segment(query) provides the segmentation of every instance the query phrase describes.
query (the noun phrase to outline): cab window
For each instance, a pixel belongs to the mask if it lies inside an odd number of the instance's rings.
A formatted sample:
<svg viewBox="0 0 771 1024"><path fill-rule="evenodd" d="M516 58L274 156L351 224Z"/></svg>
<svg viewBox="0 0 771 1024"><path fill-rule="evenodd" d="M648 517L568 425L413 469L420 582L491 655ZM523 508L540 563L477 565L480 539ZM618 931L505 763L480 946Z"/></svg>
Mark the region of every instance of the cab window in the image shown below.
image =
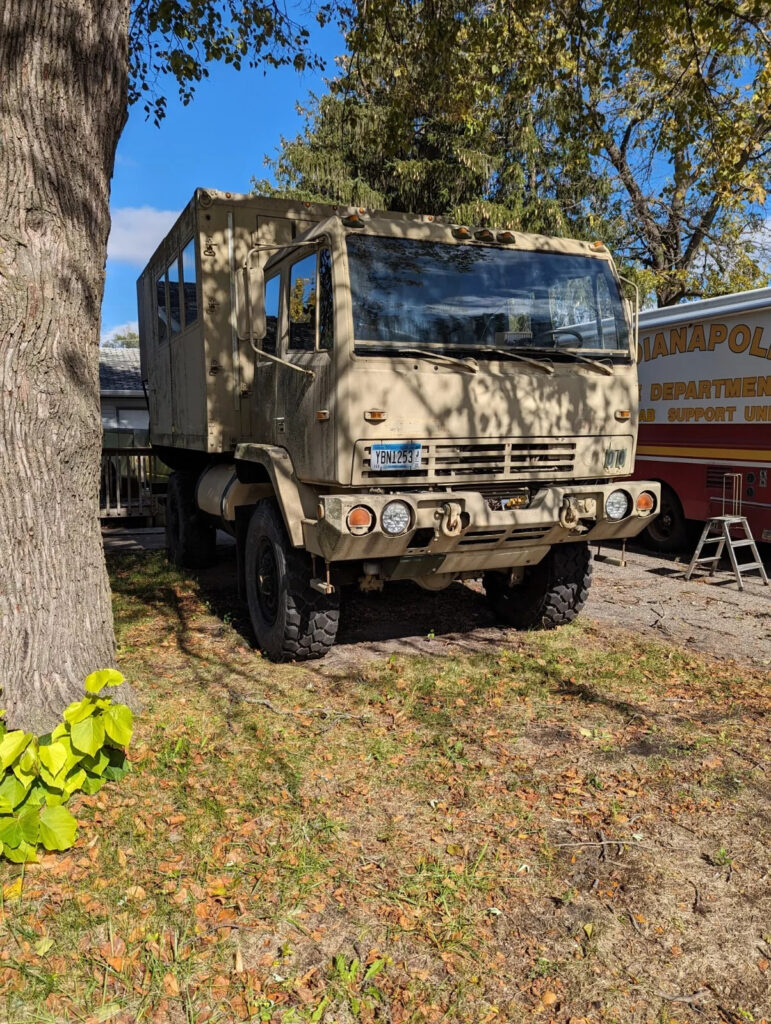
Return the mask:
<svg viewBox="0 0 771 1024"><path fill-rule="evenodd" d="M329 351L333 348L334 328L333 295L332 287L331 254L329 249L322 249L319 255L319 280L318 317L319 349Z"/></svg>
<svg viewBox="0 0 771 1024"><path fill-rule="evenodd" d="M265 282L265 300L266 334L260 346L265 351L272 354L276 354L277 344L280 297L280 276L276 275Z"/></svg>
<svg viewBox="0 0 771 1024"><path fill-rule="evenodd" d="M311 351L315 350L316 318L316 272L317 258L315 254L304 257L290 267L289 294L289 350Z"/></svg>

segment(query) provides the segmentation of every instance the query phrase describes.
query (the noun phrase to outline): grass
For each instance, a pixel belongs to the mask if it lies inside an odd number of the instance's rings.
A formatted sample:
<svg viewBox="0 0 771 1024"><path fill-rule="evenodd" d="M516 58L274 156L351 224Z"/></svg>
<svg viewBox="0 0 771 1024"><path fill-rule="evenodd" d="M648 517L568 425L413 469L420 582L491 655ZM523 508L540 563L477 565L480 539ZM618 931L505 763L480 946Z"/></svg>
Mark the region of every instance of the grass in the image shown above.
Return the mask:
<svg viewBox="0 0 771 1024"><path fill-rule="evenodd" d="M81 832L76 849L25 868L0 864L0 1022L54 1022L318 1022L322 1024L559 1021L627 1024L755 1020L769 1016L769 896L768 680L753 670L641 641L586 620L549 634L503 634L497 648L429 656L338 657L329 665L271 666L249 647L242 608L151 555L111 559L120 664L142 702L128 778L74 804Z"/></svg>

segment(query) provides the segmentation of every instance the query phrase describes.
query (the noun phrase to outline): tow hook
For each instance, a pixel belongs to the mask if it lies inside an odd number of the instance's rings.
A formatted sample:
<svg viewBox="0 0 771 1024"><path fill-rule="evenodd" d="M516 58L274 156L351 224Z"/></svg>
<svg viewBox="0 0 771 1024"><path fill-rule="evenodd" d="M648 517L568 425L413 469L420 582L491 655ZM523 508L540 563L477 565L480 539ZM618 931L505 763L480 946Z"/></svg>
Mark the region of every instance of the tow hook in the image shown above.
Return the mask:
<svg viewBox="0 0 771 1024"><path fill-rule="evenodd" d="M456 537L461 533L464 525L461 506L455 502L447 502L443 504L439 526L441 533L447 537Z"/></svg>
<svg viewBox="0 0 771 1024"><path fill-rule="evenodd" d="M559 521L561 526L566 530L580 532L585 532L585 528L581 524L578 512L567 496L564 500L559 512Z"/></svg>

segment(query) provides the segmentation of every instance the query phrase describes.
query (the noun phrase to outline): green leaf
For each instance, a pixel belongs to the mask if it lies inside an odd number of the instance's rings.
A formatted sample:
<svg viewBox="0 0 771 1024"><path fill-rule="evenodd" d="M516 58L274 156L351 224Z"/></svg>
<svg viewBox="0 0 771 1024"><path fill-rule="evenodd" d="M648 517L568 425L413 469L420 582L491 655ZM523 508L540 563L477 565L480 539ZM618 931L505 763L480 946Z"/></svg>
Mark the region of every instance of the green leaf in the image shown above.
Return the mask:
<svg viewBox="0 0 771 1024"><path fill-rule="evenodd" d="M8 805L13 809L23 802L27 794L28 790L14 775L8 774L0 784L0 801Z"/></svg>
<svg viewBox="0 0 771 1024"><path fill-rule="evenodd" d="M21 730L16 730L6 733L0 741L0 768L5 769L9 767L25 749L32 737L32 733L27 733Z"/></svg>
<svg viewBox="0 0 771 1024"><path fill-rule="evenodd" d="M0 818L0 841L6 847L17 848L23 841L22 831L17 817L13 816L4 816Z"/></svg>
<svg viewBox="0 0 771 1024"><path fill-rule="evenodd" d="M24 787L26 792L34 780L39 774L39 766L37 766L37 770L30 771L26 771L23 767L20 762L13 766L13 771L19 781Z"/></svg>
<svg viewBox="0 0 771 1024"><path fill-rule="evenodd" d="M23 805L24 810L39 807L45 800L45 796L47 788L42 780L38 777L32 785L29 790Z"/></svg>
<svg viewBox="0 0 771 1024"><path fill-rule="evenodd" d="M69 734L68 733L67 725L64 721L58 724L50 735L50 742L54 742Z"/></svg>
<svg viewBox="0 0 771 1024"><path fill-rule="evenodd" d="M80 766L90 774L101 776L105 770L109 766L110 760L108 754L104 749L100 749L94 757L86 756L80 761Z"/></svg>
<svg viewBox="0 0 771 1024"><path fill-rule="evenodd" d="M133 716L130 708L122 704L115 704L106 710L103 716L104 728L108 737L119 746L127 746L131 740L133 729Z"/></svg>
<svg viewBox="0 0 771 1024"><path fill-rule="evenodd" d="M18 819L23 842L36 846L39 838L40 826L40 821L39 804L29 807L25 805L24 809L19 815Z"/></svg>
<svg viewBox="0 0 771 1024"><path fill-rule="evenodd" d="M101 718L88 717L72 725L71 740L74 748L92 756L104 745L105 733L105 728Z"/></svg>
<svg viewBox="0 0 771 1024"><path fill-rule="evenodd" d="M38 859L35 846L29 844L22 841L19 846L15 848L11 848L4 845L3 850L3 855L10 861L16 863L37 862Z"/></svg>
<svg viewBox="0 0 771 1024"><path fill-rule="evenodd" d="M43 937L33 947L35 952L38 956L43 957L48 953L53 946L54 942L52 938L48 937Z"/></svg>
<svg viewBox="0 0 771 1024"><path fill-rule="evenodd" d="M80 789L87 776L85 771L81 768L77 767L66 777L62 792L62 801L66 801L72 794ZM46 801L49 803L52 801Z"/></svg>
<svg viewBox="0 0 771 1024"><path fill-rule="evenodd" d="M87 774L80 787L85 794L92 795L98 792L104 785L107 780L102 777L89 775Z"/></svg>
<svg viewBox="0 0 771 1024"><path fill-rule="evenodd" d="M124 676L118 671L114 669L102 669L92 673L85 679L85 688L86 692L93 694L97 693L106 686L115 686L119 685L125 681Z"/></svg>
<svg viewBox="0 0 771 1024"><path fill-rule="evenodd" d="M63 742L53 742L39 747L39 756L41 764L47 769L50 776L54 779L64 769L71 751L71 745L69 751Z"/></svg>
<svg viewBox="0 0 771 1024"><path fill-rule="evenodd" d="M72 726L82 721L92 715L95 709L95 704L91 697L84 697L81 701L70 704L65 710L63 716L66 722Z"/></svg>
<svg viewBox="0 0 771 1024"><path fill-rule="evenodd" d="M63 850L68 849L73 845L77 829L77 822L73 815L63 806L46 806L40 812L40 840L47 850Z"/></svg>

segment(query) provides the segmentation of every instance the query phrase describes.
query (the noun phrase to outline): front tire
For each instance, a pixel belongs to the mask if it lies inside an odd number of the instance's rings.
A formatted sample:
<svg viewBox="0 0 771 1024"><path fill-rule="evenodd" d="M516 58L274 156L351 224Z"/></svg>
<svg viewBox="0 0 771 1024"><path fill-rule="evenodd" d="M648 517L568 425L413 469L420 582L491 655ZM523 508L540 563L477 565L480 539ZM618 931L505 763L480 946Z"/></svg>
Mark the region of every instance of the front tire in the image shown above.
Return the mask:
<svg viewBox="0 0 771 1024"><path fill-rule="evenodd" d="M270 660L277 662L308 660L323 657L334 644L339 622L339 594L322 594L311 587L312 563L307 553L292 547L275 500L263 500L258 503L250 520L245 541L245 567L247 599L251 621L259 647Z"/></svg>
<svg viewBox="0 0 771 1024"><path fill-rule="evenodd" d="M592 564L588 543L570 543L553 547L541 562L526 569L523 582L509 587L507 573L489 572L484 574L483 583L488 600L496 614L506 623L518 629L551 629L573 621L587 600L592 574Z"/></svg>
<svg viewBox="0 0 771 1024"><path fill-rule="evenodd" d="M216 528L203 518L195 503L196 473L176 471L169 476L167 490L165 524L166 545L169 561L182 568L195 569L204 568L214 563L216 556Z"/></svg>

